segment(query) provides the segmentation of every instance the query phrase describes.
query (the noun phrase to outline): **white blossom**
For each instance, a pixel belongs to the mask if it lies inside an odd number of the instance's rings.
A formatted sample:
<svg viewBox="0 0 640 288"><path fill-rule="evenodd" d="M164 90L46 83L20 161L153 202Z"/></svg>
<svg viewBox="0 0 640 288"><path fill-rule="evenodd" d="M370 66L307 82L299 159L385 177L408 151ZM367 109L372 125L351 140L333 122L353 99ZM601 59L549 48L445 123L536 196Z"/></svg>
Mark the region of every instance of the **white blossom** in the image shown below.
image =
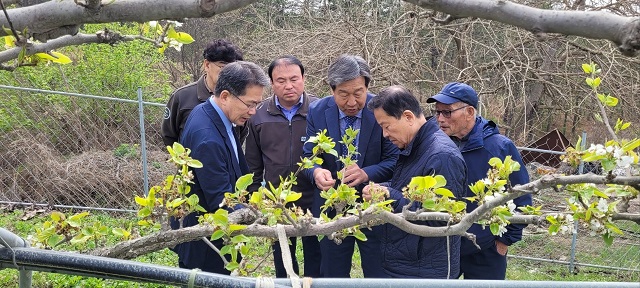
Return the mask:
<svg viewBox="0 0 640 288"><path fill-rule="evenodd" d="M516 204L512 201L514 200L511 200L506 203L508 208L509 208L510 212L514 213L515 208L516 210Z"/></svg>
<svg viewBox="0 0 640 288"><path fill-rule="evenodd" d="M158 22L156 21L149 21L149 25L151 28L155 28L157 26Z"/></svg>
<svg viewBox="0 0 640 288"><path fill-rule="evenodd" d="M508 232L507 231L506 225L500 225L499 232L498 231L498 236L501 237L504 233Z"/></svg>
<svg viewBox="0 0 640 288"><path fill-rule="evenodd" d="M632 163L633 165L634 159L632 156L621 156L619 160L618 165L619 166L623 168L629 168Z"/></svg>
<svg viewBox="0 0 640 288"><path fill-rule="evenodd" d="M599 210L603 212L607 212L608 210L608 205L607 201L603 198L601 198L598 203L597 207L595 207Z"/></svg>

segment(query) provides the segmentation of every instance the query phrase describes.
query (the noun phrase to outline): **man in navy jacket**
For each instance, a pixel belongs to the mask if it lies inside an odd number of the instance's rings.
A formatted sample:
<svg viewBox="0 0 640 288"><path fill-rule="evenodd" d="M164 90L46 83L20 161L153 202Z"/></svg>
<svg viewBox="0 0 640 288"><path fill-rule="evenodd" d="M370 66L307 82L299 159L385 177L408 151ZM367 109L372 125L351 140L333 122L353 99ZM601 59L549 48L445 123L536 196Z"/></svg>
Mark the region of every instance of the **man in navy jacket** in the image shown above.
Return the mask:
<svg viewBox="0 0 640 288"><path fill-rule="evenodd" d="M441 92L428 99L428 103L436 103L434 115L443 131L456 143L462 154L467 165L467 185L472 184L486 177L487 172L490 168L489 161L492 157L497 157L503 160L508 156L520 163L521 169L511 174L509 180L509 185L525 184L529 182L529 177L518 151L511 140L500 134L496 124L476 115L478 100L476 91L468 85L463 83L453 82L446 85ZM480 246L480 250L467 239L463 238L461 246L461 274L466 279L505 279L507 261L506 257L508 246L520 240L522 236L522 230L527 225L508 225L505 232L500 236L494 236L488 228L484 229L478 224L473 224L468 232L477 235L476 243ZM514 204L519 207L533 204L530 194L514 199ZM477 208L477 203L467 203L467 213ZM465 198L475 196L467 186Z"/></svg>
<svg viewBox="0 0 640 288"><path fill-rule="evenodd" d="M208 100L196 106L189 116L181 136L180 142L186 148L191 149L191 157L202 162L203 168L193 169L194 177L190 193L199 196L199 204L212 214L219 209L231 209L227 207L220 207L225 192L233 192L237 179L249 171L238 137L233 129L234 125L243 125L256 111L256 107L261 101L264 90L269 84L269 80L262 69L254 63L240 61L226 65L221 71L213 94ZM224 267L224 263L219 255L202 240L178 244L174 250L179 255L179 267L191 269L198 268L204 271L223 274L231 274ZM183 227L198 225L198 217L202 214L195 212L186 216L183 221ZM211 241L219 250L223 245L222 240ZM179 229L179 223L173 219L172 224L172 229Z"/></svg>
<svg viewBox="0 0 640 288"><path fill-rule="evenodd" d="M376 190L385 191L385 198L395 200L392 204L395 213L399 213L411 202L403 196L403 190L410 182L413 177L420 176L442 175L446 180L445 188L449 189L456 197L461 197L465 189L466 168L462 156L453 142L439 128L435 119L426 119L417 100L408 89L401 86L392 86L382 90L367 106L373 112L378 124L382 127L383 135L390 140L401 150L391 181L383 184L367 185L363 190L364 199L371 199L371 188L376 186ZM386 277L399 278L432 278L445 279L454 278L459 274L460 236L436 237L423 237L405 232L391 224L383 224L382 229L381 246L383 253L382 267ZM415 223L434 227L447 226L447 222L437 221L418 221ZM421 207L422 203L414 203L408 210L415 211Z"/></svg>
<svg viewBox="0 0 640 288"><path fill-rule="evenodd" d="M336 141L340 140L348 125L360 131L356 139L357 153L357 163L349 167L342 167L335 156L326 153L322 155L323 164L301 172L320 190L327 190L336 185L337 171L344 170L344 182L360 191L368 181L384 182L390 179L397 158L398 150L391 142L382 136L382 129L376 122L373 113L364 107L374 96L368 93L368 86L371 79L369 66L362 57L350 55L341 55L328 69L328 79L333 95L325 97L313 103L307 116L307 138L314 136L320 131L327 129L328 135ZM346 237L339 246L326 237L321 240L321 273L322 277L341 278L349 278L355 242L358 243L364 277L384 277L381 268L381 253L379 240L375 232L364 228L362 232L367 236L367 241L361 241L351 237ZM324 201L317 190L312 211L317 216ZM312 155L313 143L306 143L303 148L305 158ZM336 144L338 153L342 153L340 144Z"/></svg>

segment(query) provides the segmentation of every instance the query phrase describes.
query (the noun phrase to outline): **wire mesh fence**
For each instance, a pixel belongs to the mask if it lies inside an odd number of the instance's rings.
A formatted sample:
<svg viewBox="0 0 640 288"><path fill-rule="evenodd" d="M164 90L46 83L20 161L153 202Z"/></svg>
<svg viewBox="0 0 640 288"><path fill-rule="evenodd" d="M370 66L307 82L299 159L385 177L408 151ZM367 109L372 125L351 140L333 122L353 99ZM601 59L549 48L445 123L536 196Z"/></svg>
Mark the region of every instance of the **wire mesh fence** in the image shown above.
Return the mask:
<svg viewBox="0 0 640 288"><path fill-rule="evenodd" d="M44 204L123 209L132 207L134 196L144 193L141 154L141 136L137 100L114 98L4 86L2 86L3 99L0 103L0 127L4 135L0 141L0 179L0 201L8 201ZM162 147L159 130L163 109L163 104L146 103L144 117L148 161L149 180L157 184L168 171L166 162L167 156ZM136 99L136 92L131 90L131 99Z"/></svg>
<svg viewBox="0 0 640 288"><path fill-rule="evenodd" d="M135 91L126 99L41 90L0 85L0 92L4 95L0 105L0 127L4 135L0 140L0 202L5 204L30 203L64 208L130 211L134 208L133 196L145 194L141 156L142 145L146 145L148 181L151 185L157 184L173 170L165 161L169 158L159 136L164 104L143 102L144 114L140 118ZM530 273L550 273L560 264L564 266L575 265L579 271L614 271L624 281L640 281L640 226L632 222L620 224L626 234L609 247L605 246L601 238L592 236L586 231L579 229L575 242L567 235L549 236L544 227L528 226L522 241L513 246L511 265L530 265L526 263L553 263L554 268L536 264L531 266ZM555 130L524 147L519 147L531 178L536 179L542 175L556 172L571 174L578 172L562 165L560 158L566 148L572 145L560 132ZM546 211L561 211L565 209L564 197L553 190L539 192L534 198L534 205L542 205ZM140 119L144 121L145 143L141 142ZM598 172L596 167L587 166L585 172Z"/></svg>

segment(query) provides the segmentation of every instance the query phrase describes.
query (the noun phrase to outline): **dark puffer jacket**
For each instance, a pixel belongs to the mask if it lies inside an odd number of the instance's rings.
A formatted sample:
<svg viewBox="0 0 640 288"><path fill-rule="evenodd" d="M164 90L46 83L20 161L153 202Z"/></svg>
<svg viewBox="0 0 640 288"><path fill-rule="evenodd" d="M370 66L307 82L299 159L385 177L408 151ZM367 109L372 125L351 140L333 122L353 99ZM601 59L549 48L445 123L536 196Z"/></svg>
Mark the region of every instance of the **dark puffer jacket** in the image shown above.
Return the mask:
<svg viewBox="0 0 640 288"><path fill-rule="evenodd" d="M447 181L446 187L457 197L461 196L465 190L466 168L462 156L458 149L448 136L440 130L436 122L431 118L420 129L414 138L400 154L392 179L389 184L390 198L396 200L393 204L394 212L398 213L410 202L402 196L402 189L408 185L413 176L442 175ZM390 224L385 224L382 237L383 257L383 268L385 273L391 277L400 278L452 278L457 276L459 272L459 260L460 236L449 236L449 244L446 237L427 238L407 233ZM443 226L447 223L436 221L422 221L415 223L430 226ZM409 209L414 211L420 203L414 205Z"/></svg>
<svg viewBox="0 0 640 288"><path fill-rule="evenodd" d="M488 163L491 158L496 157L504 160L509 154L513 160L519 162L521 166L520 170L513 173L509 176L509 181L512 186L518 184L525 184L529 182L529 177L522 160L520 154L512 141L500 133L496 124L481 117L477 117L475 125L471 132L460 141L454 138L454 142L459 146L465 161L470 168L468 172L467 183L464 197L470 197L475 196L467 186L487 177L486 176L487 171L491 168ZM499 240L505 244L510 245L518 241L522 238L522 230L527 225L518 225L512 224L507 226L507 231L500 237L493 235L488 228L483 229L481 225L477 224L473 224L468 232L476 235L476 242L482 249L486 249L494 245L495 240ZM462 238L461 255L467 255L478 251L474 244L470 241ZM513 200L515 205L520 207L532 204L532 200L531 195L525 195ZM477 208L477 203L467 203L467 212L470 212Z"/></svg>

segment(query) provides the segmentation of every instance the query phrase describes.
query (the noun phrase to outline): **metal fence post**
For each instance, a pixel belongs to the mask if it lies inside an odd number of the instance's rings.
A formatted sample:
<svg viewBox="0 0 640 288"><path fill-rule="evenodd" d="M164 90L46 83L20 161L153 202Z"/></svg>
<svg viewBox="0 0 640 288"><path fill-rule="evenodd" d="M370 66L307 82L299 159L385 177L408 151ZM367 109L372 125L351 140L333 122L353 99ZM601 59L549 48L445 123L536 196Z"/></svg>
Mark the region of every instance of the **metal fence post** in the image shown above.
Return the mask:
<svg viewBox="0 0 640 288"><path fill-rule="evenodd" d="M571 254L570 256L569 267L569 271L572 275L574 273L575 265L575 255L577 243L577 237L579 225L577 220L574 223L574 230L572 234ZM583 131L582 136L582 138L580 150L584 150L586 146L586 138L587 136L586 131ZM578 169L578 174L583 174L584 172L584 161L581 160Z"/></svg>
<svg viewBox="0 0 640 288"><path fill-rule="evenodd" d="M144 118L144 112L142 94L142 88L139 86L137 90L138 101L139 111L140 137L142 162L143 174L144 195L147 196L149 190L148 177L147 161L146 144Z"/></svg>

